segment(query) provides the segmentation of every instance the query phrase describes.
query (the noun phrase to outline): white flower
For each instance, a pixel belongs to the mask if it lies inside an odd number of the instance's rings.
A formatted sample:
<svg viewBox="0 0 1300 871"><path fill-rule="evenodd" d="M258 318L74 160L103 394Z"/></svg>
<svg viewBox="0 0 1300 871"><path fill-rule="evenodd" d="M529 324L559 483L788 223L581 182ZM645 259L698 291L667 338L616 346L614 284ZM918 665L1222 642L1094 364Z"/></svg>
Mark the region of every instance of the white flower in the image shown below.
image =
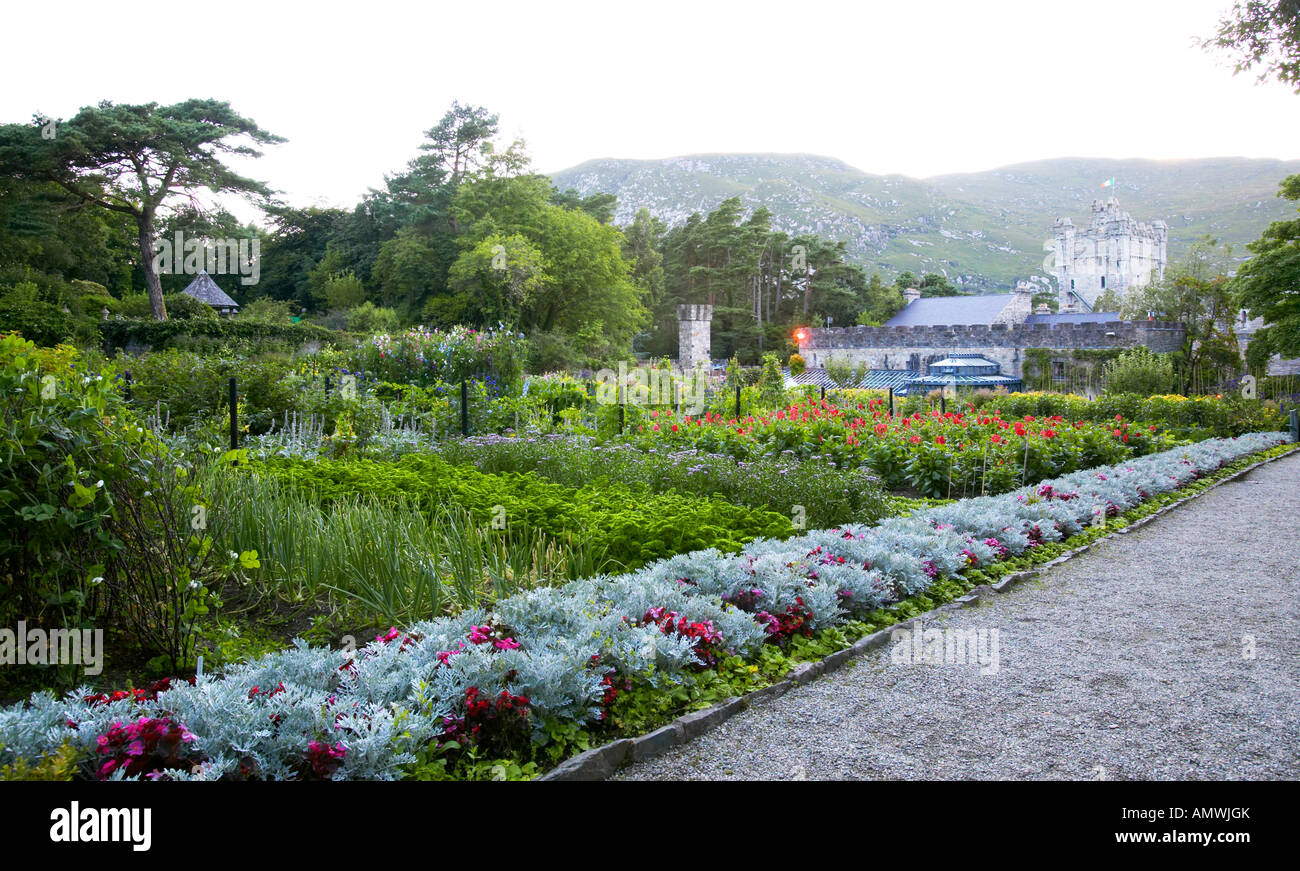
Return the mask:
<svg viewBox="0 0 1300 871"><path fill-rule="evenodd" d="M103 582L104 578L102 576L98 576L91 579L90 582L93 585L97 585Z"/></svg>

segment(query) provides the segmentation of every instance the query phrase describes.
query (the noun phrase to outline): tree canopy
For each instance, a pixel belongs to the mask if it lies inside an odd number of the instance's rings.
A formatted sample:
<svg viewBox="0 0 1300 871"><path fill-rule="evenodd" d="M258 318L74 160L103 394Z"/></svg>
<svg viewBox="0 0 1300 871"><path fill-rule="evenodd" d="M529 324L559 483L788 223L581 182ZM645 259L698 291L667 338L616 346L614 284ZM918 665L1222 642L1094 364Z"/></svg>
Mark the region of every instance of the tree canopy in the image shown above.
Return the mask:
<svg viewBox="0 0 1300 871"><path fill-rule="evenodd" d="M1266 326L1255 334L1251 347L1256 359L1276 353L1288 358L1300 357L1300 218L1287 221L1273 222L1264 232L1261 238L1247 246L1253 257L1239 268L1232 284L1238 295L1237 300L1250 316L1263 318ZM1293 175L1282 181L1281 195L1290 201L1300 201L1300 175Z"/></svg>
<svg viewBox="0 0 1300 871"><path fill-rule="evenodd" d="M128 216L135 223L140 263L154 318L166 318L162 287L153 262L157 222L169 199L184 193L193 203L202 195L237 194L268 202L273 192L264 184L236 173L224 163L231 156L260 156L254 146L285 141L235 112L227 102L194 99L168 106L156 104L122 105L106 102L83 109L69 121L36 118L30 125L14 124L0 126L0 177L55 186L77 201Z"/></svg>

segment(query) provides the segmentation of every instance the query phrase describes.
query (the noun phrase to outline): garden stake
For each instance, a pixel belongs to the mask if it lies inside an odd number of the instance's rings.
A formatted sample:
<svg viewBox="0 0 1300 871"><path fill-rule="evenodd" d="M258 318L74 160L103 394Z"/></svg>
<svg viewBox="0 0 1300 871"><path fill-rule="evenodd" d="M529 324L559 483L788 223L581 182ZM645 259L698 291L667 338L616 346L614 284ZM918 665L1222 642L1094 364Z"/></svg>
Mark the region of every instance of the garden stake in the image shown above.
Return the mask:
<svg viewBox="0 0 1300 871"><path fill-rule="evenodd" d="M741 388L739 382L736 386L735 399L735 417L739 420L741 412Z"/></svg>
<svg viewBox="0 0 1300 871"><path fill-rule="evenodd" d="M230 416L230 441L232 450L238 449L238 431L237 408L237 386L235 377L229 377L229 384Z"/></svg>
<svg viewBox="0 0 1300 871"><path fill-rule="evenodd" d="M463 437L468 437L468 431L469 427L468 420L468 410L467 406L468 398L468 393L467 380L463 379L461 387L461 425Z"/></svg>
<svg viewBox="0 0 1300 871"><path fill-rule="evenodd" d="M124 373L124 397L127 402L130 402L132 398L132 393L131 389L132 379L130 371L126 370Z"/></svg>

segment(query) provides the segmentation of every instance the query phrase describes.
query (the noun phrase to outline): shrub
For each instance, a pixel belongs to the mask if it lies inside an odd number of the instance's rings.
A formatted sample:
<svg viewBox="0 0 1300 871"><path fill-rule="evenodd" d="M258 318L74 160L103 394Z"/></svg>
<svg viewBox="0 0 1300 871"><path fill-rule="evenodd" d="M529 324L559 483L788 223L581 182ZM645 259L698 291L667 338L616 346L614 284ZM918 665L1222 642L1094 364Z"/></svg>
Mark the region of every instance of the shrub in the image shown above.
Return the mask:
<svg viewBox="0 0 1300 871"><path fill-rule="evenodd" d="M397 313L394 309L375 306L371 301L367 301L349 310L346 316L346 327L349 331L366 334L383 331L390 331L397 328L399 321Z"/></svg>
<svg viewBox="0 0 1300 871"><path fill-rule="evenodd" d="M240 320L282 325L288 325L292 323L291 319L292 315L290 302L286 300L279 300L268 297L260 297L243 305L235 316Z"/></svg>
<svg viewBox="0 0 1300 871"><path fill-rule="evenodd" d="M192 640L192 624L201 612L209 553L202 532L191 536L191 508L198 500L176 463L136 421L118 393L111 368L99 374L86 371L73 348L42 351L15 336L0 338L0 391L3 395L3 429L0 434L0 530L0 575L10 580L0 590L0 623L22 619L39 626L80 627L105 616L129 630L131 638L146 651L182 660Z"/></svg>
<svg viewBox="0 0 1300 871"><path fill-rule="evenodd" d="M169 320L214 320L219 317L216 311L210 306L183 293L173 293L164 295L164 303ZM121 301L119 311L124 317L147 319L153 318L148 294L142 293L127 297Z"/></svg>
<svg viewBox="0 0 1300 871"><path fill-rule="evenodd" d="M120 319L113 319L99 322L98 329L110 347L123 348L129 345L141 345L158 350L181 342L206 338L216 345L223 345L233 341L243 341L255 344L263 349L273 345L295 349L307 342L351 344L356 339L348 335L306 323L284 325L221 317L182 320L170 319L165 321Z"/></svg>
<svg viewBox="0 0 1300 871"><path fill-rule="evenodd" d="M530 336L528 340L527 359L529 372L545 373L576 370L584 364L586 355L575 347L571 337L561 332L542 332Z"/></svg>
<svg viewBox="0 0 1300 871"><path fill-rule="evenodd" d="M11 303L0 301L0 332L14 332L39 345L49 347L75 338L78 332L75 320L53 304L37 301Z"/></svg>
<svg viewBox="0 0 1300 871"><path fill-rule="evenodd" d="M1168 394L1176 389L1172 358L1166 354L1157 354L1144 347L1136 347L1123 352L1115 359L1107 363L1104 368L1105 390L1109 393L1131 393L1148 395Z"/></svg>
<svg viewBox="0 0 1300 871"><path fill-rule="evenodd" d="M792 354L789 359L789 370L791 375L796 377L802 375L806 370L806 363L804 358L799 354Z"/></svg>

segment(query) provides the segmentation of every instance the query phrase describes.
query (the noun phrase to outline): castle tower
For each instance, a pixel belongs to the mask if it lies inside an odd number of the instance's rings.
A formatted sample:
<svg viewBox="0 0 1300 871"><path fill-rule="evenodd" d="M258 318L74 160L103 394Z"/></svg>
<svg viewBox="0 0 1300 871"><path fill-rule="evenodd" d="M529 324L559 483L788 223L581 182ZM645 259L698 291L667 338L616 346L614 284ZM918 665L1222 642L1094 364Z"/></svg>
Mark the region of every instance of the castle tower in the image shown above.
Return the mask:
<svg viewBox="0 0 1300 871"><path fill-rule="evenodd" d="M1116 198L1093 201L1091 220L1087 228L1078 232L1070 218L1057 219L1054 229L1055 274L1061 299L1060 311L1077 311L1091 308L1102 294L1112 289L1122 294L1130 288L1140 287L1162 278L1167 264L1168 226L1159 219L1148 224L1135 221L1129 213L1121 209Z"/></svg>
<svg viewBox="0 0 1300 871"><path fill-rule="evenodd" d="M677 305L677 315L679 323L679 367L690 372L698 363L708 367L711 362L711 322L713 305L692 305Z"/></svg>

